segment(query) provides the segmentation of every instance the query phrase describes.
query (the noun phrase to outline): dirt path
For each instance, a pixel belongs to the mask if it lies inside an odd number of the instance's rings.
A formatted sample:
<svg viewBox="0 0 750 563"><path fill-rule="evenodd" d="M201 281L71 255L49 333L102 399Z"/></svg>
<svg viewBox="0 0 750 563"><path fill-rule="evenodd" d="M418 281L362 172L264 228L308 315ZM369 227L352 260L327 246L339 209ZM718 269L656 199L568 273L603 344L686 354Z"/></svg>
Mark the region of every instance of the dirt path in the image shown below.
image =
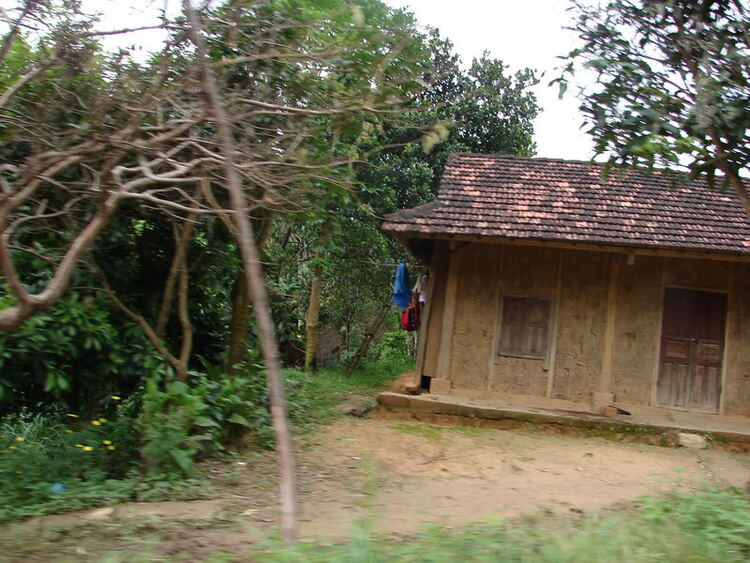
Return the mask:
<svg viewBox="0 0 750 563"><path fill-rule="evenodd" d="M679 450L642 445L524 433L380 421L355 421L347 420L328 427L319 435L319 444L304 456L307 462L340 469L361 465L368 467L354 487L342 487L337 480L308 483L303 507L308 517L302 531L309 536L345 535L352 521L352 513L373 516L373 529L378 532L413 532L425 523L451 526L494 517L510 517L525 513L544 511L588 511L607 507L645 495L674 490L688 490L708 482L744 486L750 477L748 468L728 455L718 452Z"/></svg>
<svg viewBox="0 0 750 563"><path fill-rule="evenodd" d="M747 459L716 451L697 451L514 431L435 426L426 424L346 418L323 428L299 452L304 536L343 540L366 518L376 533L411 534L427 523L448 527L491 518L551 511L557 513L599 511L642 496L674 490L685 491L711 483L744 487L750 478ZM211 466L217 497L205 501L133 504L76 515L50 517L21 525L24 534L72 526L56 544L57 553L73 555L72 560L85 561L92 548L82 548L81 534L111 547L127 548L133 535L152 538L158 553L182 553L196 559L212 551L243 552L272 533L277 523L274 480L257 476L274 474L271 456L256 456L229 464ZM22 560L29 562L36 559L28 552Z"/></svg>

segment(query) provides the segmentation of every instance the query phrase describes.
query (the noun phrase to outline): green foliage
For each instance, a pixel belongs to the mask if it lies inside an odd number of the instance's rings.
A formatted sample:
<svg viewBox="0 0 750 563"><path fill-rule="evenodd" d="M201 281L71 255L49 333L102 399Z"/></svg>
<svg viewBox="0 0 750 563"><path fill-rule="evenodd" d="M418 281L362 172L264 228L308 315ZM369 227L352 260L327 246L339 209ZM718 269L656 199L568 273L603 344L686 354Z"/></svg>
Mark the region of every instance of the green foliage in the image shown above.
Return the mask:
<svg viewBox="0 0 750 563"><path fill-rule="evenodd" d="M386 337L383 344L376 346L367 360L349 376L345 375L341 366L321 370L312 374L296 369L285 369L285 377L288 387L288 397L291 419L297 427L306 430L312 430L319 424L339 415L335 407L352 395L361 396L372 396L387 388L389 384L403 372L413 368L413 361L400 349L398 353L385 358L385 352L391 339Z"/></svg>
<svg viewBox="0 0 750 563"><path fill-rule="evenodd" d="M360 529L347 544L331 545L316 543L301 544L291 549L272 549L260 555L258 560L266 562L304 563L327 562L368 563L391 562L448 563L458 560L493 563L497 561L527 563L598 563L605 561L616 563L649 563L656 562L683 563L737 563L747 561L750 556L750 521L747 516L750 510L750 497L741 492L712 490L698 494L646 499L639 508L604 516L590 516L575 520L548 517L510 523L481 524L458 530L432 528L414 538L403 541L392 541L373 536L367 529Z"/></svg>
<svg viewBox="0 0 750 563"><path fill-rule="evenodd" d="M26 410L14 415L10 415L0 420L0 495L4 500L0 513L0 521L35 514L73 510L101 504L117 502L130 497L130 472L135 469L138 459L138 435L129 419L124 417L81 419L71 413L67 417L70 422L66 424L60 422L60 414L33 414Z"/></svg>
<svg viewBox="0 0 750 563"><path fill-rule="evenodd" d="M170 381L162 391L154 378L147 381L143 398L143 411L139 419L139 423L143 430L144 442L142 452L146 465L146 471L153 475L163 475L167 478L178 476L190 476L193 471L193 459L200 450L202 442L212 440L208 428L216 424L211 418L203 416L208 407L199 396L192 394L189 385L180 381Z"/></svg>
<svg viewBox="0 0 750 563"><path fill-rule="evenodd" d="M251 366L246 366L245 374L233 376L192 373L190 383L172 381L162 384L152 379L147 382L143 396L143 410L138 421L144 441L141 451L148 475L167 482L195 475L195 462L215 454L238 448L241 443L248 443L247 434L255 446L263 448L273 447L274 435L269 409L266 382L262 372ZM290 421L300 430L309 431L336 414L335 407L350 394L372 394L382 389L410 365L410 360L402 355L385 357L390 349L386 344L375 350L376 359L369 362L367 367L356 371L350 376L344 376L341 367L312 374L290 368L284 372Z"/></svg>
<svg viewBox="0 0 750 563"><path fill-rule="evenodd" d="M534 153L533 122L539 110L531 88L538 80L528 68L512 74L500 60L485 55L473 61L468 69L462 68L450 42L441 39L435 30L422 40L423 73L421 79L425 86L411 102L404 104L409 111L378 124L364 124L359 136L351 141L354 150L365 156L356 167L356 192L326 191L324 197L316 197L305 210L279 219L265 250L273 292L273 309L286 361L294 364L304 347L304 323L310 292L311 274L314 265L320 265L323 271L321 318L323 325L337 328L346 352L354 350L389 295L394 265L407 258L405 250L391 238L380 231L382 215L421 204L434 198L449 153L460 151L530 155ZM325 227L331 230L321 246L320 239Z"/></svg>
<svg viewBox="0 0 750 563"><path fill-rule="evenodd" d="M94 411L108 405L111 394L126 393L139 383L144 374L158 371L161 362L138 328L111 310L109 303L100 297L72 292L50 309L35 316L14 332L0 334L0 395L5 407L35 404L46 400L49 395L65 400L73 411ZM10 297L0 297L0 307L10 301Z"/></svg>
<svg viewBox="0 0 750 563"><path fill-rule="evenodd" d="M190 384L180 381L170 381L161 385L155 378L147 381L143 398L143 410L138 421L143 433L144 444L141 451L145 461L147 473L167 480L192 476L194 472L194 461L217 452L222 452L245 432L256 432L262 445L268 445L270 419L267 403L265 382L257 370L254 376L228 376L212 379L204 374L192 373Z"/></svg>
<svg viewBox="0 0 750 563"><path fill-rule="evenodd" d="M597 154L612 154L612 162L664 167L688 166L693 174L706 173L711 180L718 169L728 176L750 166L750 153L746 149L749 140L750 114L747 110L750 79L750 36L746 33L750 22L746 9L738 2L723 0L702 3L689 0L612 0L598 5L578 1L574 3L574 29L582 41L569 53L563 75L552 82L561 82L561 93L575 73L584 69L595 78L583 93L581 107L594 140Z"/></svg>

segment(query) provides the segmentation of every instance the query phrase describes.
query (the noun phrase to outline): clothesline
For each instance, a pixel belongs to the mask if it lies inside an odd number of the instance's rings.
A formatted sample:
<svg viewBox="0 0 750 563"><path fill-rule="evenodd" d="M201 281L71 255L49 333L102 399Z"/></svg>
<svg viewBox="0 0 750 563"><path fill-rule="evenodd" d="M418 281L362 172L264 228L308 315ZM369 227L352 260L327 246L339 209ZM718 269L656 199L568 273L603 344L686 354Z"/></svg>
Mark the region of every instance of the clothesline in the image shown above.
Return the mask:
<svg viewBox="0 0 750 563"><path fill-rule="evenodd" d="M395 263L381 263L364 260L351 259L349 260L361 263L368 264L372 266L392 268L398 267L401 262ZM418 267L414 263L406 262L408 268L413 268Z"/></svg>

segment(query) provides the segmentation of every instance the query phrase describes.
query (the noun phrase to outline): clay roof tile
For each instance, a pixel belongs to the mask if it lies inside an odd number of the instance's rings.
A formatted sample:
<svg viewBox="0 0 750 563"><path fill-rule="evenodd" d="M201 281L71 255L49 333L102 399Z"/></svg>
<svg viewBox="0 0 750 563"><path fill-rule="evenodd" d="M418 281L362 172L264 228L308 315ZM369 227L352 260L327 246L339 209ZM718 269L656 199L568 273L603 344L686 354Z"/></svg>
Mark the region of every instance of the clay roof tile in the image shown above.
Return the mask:
<svg viewBox="0 0 750 563"><path fill-rule="evenodd" d="M713 187L704 179L687 180L684 175L663 171L649 172L639 169L613 170L606 180L601 181L602 165L596 163L496 155L455 153L448 160L437 199L427 204L388 215L382 228L393 233L428 235L438 238L459 235L491 238L495 237L690 250L750 255L750 224L741 204L734 192Z"/></svg>

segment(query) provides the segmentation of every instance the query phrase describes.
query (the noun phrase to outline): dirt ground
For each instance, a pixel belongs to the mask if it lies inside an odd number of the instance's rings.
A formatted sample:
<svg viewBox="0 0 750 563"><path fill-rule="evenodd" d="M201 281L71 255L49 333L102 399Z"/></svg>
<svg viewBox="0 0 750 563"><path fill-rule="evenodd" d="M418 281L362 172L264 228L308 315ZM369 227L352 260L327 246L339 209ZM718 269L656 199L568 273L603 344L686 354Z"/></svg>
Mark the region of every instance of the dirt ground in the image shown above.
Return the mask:
<svg viewBox="0 0 750 563"><path fill-rule="evenodd" d="M612 508L639 497L673 491L685 491L711 484L745 487L750 479L750 457L717 451L676 449L587 438L557 436L525 431L507 431L380 420L347 418L325 427L301 445L298 456L303 517L302 532L306 538L344 539L365 521L375 532L398 536L410 535L426 524L451 527L482 520L548 512L559 513L584 513ZM0 552L0 561L94 561L104 552L139 548L164 555L181 554L191 561L217 550L241 554L277 531L276 489L272 456L258 454L208 468L214 482L210 499L186 502L134 503L76 514L46 517L7 528L0 537L7 545ZM54 543L56 560L43 548L46 541ZM33 534L36 548L22 539Z"/></svg>

